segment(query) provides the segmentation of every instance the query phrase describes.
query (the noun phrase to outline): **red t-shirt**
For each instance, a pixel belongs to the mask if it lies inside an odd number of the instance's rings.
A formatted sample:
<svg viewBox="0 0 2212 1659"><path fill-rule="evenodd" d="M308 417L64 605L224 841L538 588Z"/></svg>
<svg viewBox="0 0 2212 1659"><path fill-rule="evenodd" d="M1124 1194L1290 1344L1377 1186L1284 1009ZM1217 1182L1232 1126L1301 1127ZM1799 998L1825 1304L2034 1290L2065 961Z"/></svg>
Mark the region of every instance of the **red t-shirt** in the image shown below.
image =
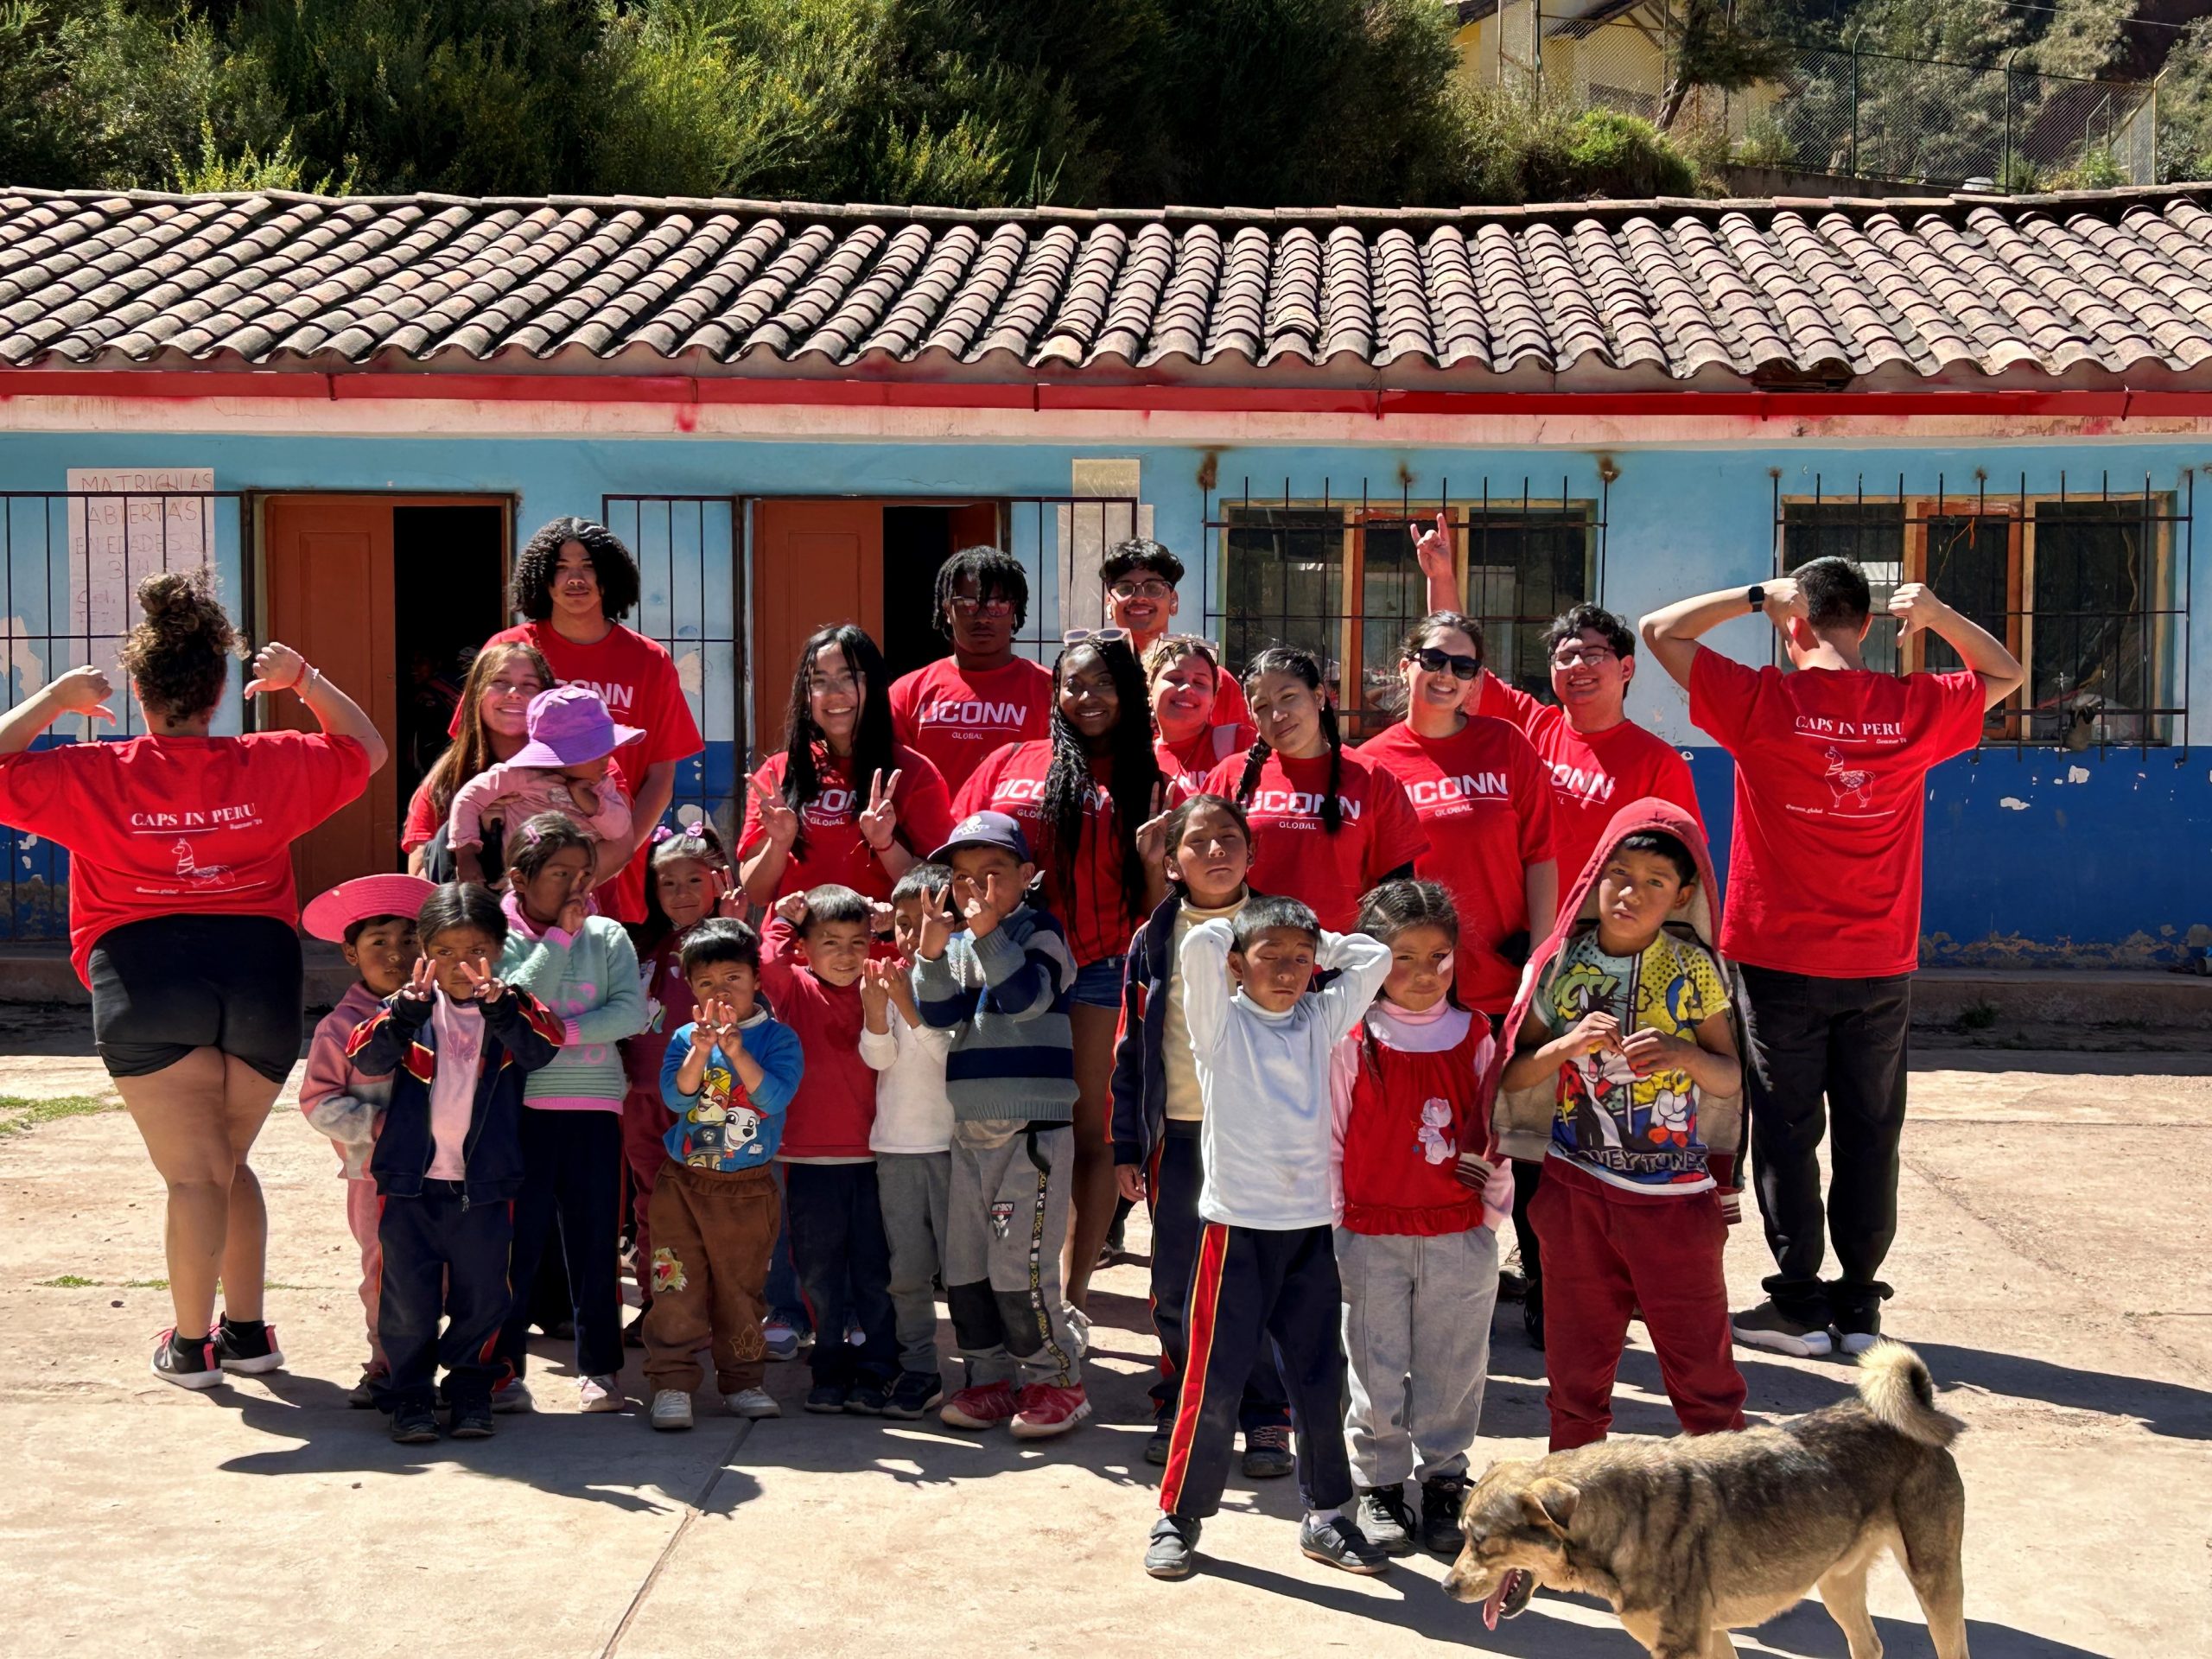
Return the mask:
<svg viewBox="0 0 2212 1659"><path fill-rule="evenodd" d="M1485 717L1503 720L1527 733L1533 720L1548 706L1541 699L1511 684L1485 669L1479 676L1480 695L1476 707L1468 712Z"/></svg>
<svg viewBox="0 0 2212 1659"><path fill-rule="evenodd" d="M1984 717L1982 683L1970 671L1897 677L1869 671L1751 669L1706 647L1693 660L1690 716L1737 760L1730 868L1720 943L1725 956L1771 970L1835 978L1880 977L1911 972L1917 966L1925 772L1939 762L1979 745Z"/></svg>
<svg viewBox="0 0 2212 1659"><path fill-rule="evenodd" d="M957 795L988 756L1008 745L1049 738L1052 688L1051 671L1021 658L998 670L970 674L960 669L956 658L946 657L899 678L888 694L897 740L927 758L937 768L949 791Z"/></svg>
<svg viewBox="0 0 2212 1659"><path fill-rule="evenodd" d="M789 923L773 918L763 934L760 983L776 1018L798 1037L804 1062L803 1077L789 1107L778 1156L785 1160L824 1159L864 1160L872 1157L869 1139L875 1111L876 1074L859 1054L864 1013L858 985L834 986L821 979L792 954L796 941Z"/></svg>
<svg viewBox="0 0 2212 1659"><path fill-rule="evenodd" d="M1224 667L1217 671L1216 702L1208 719L1212 725L1253 728L1248 701L1237 677ZM1254 740L1247 738L1246 747Z"/></svg>
<svg viewBox="0 0 2212 1659"><path fill-rule="evenodd" d="M802 809L804 845L793 850L779 880L775 897L828 883L842 884L875 899L888 901L894 883L861 836L857 815L867 807L868 781L854 785L849 763L817 748L816 763L822 786L814 799ZM898 818L897 834L918 859L926 859L949 836L952 823L948 792L936 768L925 758L903 747L893 749L893 766L901 774L893 799ZM737 853L741 860L763 843L756 799L749 788ZM787 756L778 751L753 775L753 779L776 795L783 794Z"/></svg>
<svg viewBox="0 0 2212 1659"><path fill-rule="evenodd" d="M1517 985L1520 968L1497 950L1503 941L1530 928L1526 899L1525 869L1554 856L1552 791L1548 774L1526 737L1505 721L1474 715L1456 734L1437 739L1422 739L1402 721L1362 747L1362 755L1392 772L1403 784L1428 838L1428 849L1416 862L1416 874L1441 882L1453 895L1460 919L1455 979L1460 999L1470 1007L1491 1015L1507 1012Z"/></svg>
<svg viewBox="0 0 2212 1659"><path fill-rule="evenodd" d="M1211 725L1203 728L1179 746L1172 746L1163 740L1154 741L1155 758L1163 773L1173 778L1188 793L1202 792L1211 772L1227 760L1242 758L1256 739L1256 730L1249 721L1240 726Z"/></svg>
<svg viewBox="0 0 2212 1659"><path fill-rule="evenodd" d="M617 723L641 728L645 735L616 753L631 795L652 765L684 760L701 753L704 746L669 652L657 642L619 623L600 642L587 645L569 642L549 623L532 622L492 635L486 645L524 642L540 651L562 683L583 684L599 694ZM651 855L650 823L637 824L639 844L629 864L597 893L603 914L632 924L645 920L645 870ZM457 709L451 731L457 734L461 712Z"/></svg>
<svg viewBox="0 0 2212 1659"><path fill-rule="evenodd" d="M140 737L119 742L78 743L0 758L0 823L56 842L70 850L71 962L89 986L88 956L105 933L126 924L167 914L212 914L273 918L296 927L299 917L291 855L294 840L361 794L372 772L365 751L358 741L283 730L235 737Z"/></svg>
<svg viewBox="0 0 2212 1659"><path fill-rule="evenodd" d="M1405 791L1389 772L1349 749L1343 753L1338 794L1341 816L1338 833L1330 836L1320 813L1329 777L1330 758L1290 759L1270 753L1245 805L1255 842L1249 882L1255 892L1298 899L1313 909L1323 928L1341 933L1353 926L1361 897L1392 870L1415 861L1428 842ZM1236 799L1247 760L1240 754L1219 764L1207 779L1207 791Z"/></svg>
<svg viewBox="0 0 2212 1659"><path fill-rule="evenodd" d="M1683 809L1703 827L1689 767L1678 750L1649 730L1627 719L1596 734L1576 732L1559 708L1541 704L1523 730L1552 778L1554 843L1562 895L1592 856L1618 809L1640 798L1656 796Z"/></svg>
<svg viewBox="0 0 2212 1659"><path fill-rule="evenodd" d="M1072 868L1072 892L1059 892L1046 855L1042 802L1053 753L1050 741L1020 742L991 754L958 791L954 801L955 822L979 810L995 810L1014 817L1020 824L1044 874L1053 912L1061 922L1071 957L1078 967L1126 953L1143 913L1144 893L1126 893L1122 842L1105 829L1116 816L1106 780L1096 774L1104 763L1097 763ZM1125 817L1122 828L1132 836L1143 818L1144 803L1139 803L1135 815ZM1163 779L1168 805L1182 799L1184 791L1170 779Z"/></svg>

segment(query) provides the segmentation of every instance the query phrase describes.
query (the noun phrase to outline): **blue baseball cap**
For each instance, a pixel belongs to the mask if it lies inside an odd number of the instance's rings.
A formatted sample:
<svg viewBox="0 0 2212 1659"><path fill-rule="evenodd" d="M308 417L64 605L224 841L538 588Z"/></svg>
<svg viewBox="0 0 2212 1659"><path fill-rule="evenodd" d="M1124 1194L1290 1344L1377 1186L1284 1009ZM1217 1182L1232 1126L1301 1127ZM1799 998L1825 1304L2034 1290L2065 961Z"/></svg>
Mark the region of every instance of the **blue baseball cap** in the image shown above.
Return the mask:
<svg viewBox="0 0 2212 1659"><path fill-rule="evenodd" d="M1032 855L1020 825L1008 814L987 810L971 814L955 826L947 841L930 855L932 862L945 862L952 853L965 847L993 847L1008 852L1022 863L1032 862Z"/></svg>

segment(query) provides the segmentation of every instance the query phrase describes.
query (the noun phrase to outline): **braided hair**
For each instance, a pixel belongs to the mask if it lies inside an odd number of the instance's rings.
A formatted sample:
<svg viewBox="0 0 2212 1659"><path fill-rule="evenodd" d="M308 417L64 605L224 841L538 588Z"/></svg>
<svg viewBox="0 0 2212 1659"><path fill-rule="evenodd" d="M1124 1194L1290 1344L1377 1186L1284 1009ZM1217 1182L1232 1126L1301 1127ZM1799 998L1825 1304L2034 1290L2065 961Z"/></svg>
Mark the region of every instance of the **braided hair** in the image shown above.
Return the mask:
<svg viewBox="0 0 2212 1659"><path fill-rule="evenodd" d="M1052 754L1040 802L1041 847L1037 850L1056 904L1064 909L1073 892L1075 866L1092 789L1091 758L1084 739L1059 708L1058 693L1069 662L1080 652L1093 652L1109 673L1118 698L1118 715L1110 735L1111 823L1102 826L1120 845L1125 912L1136 915L1148 885L1147 871L1136 847L1135 833L1162 779L1154 747L1144 676L1127 640L1086 639L1065 647L1055 664L1051 734Z"/></svg>
<svg viewBox="0 0 2212 1659"><path fill-rule="evenodd" d="M880 770L887 779L895 767L893 729L887 693L891 677L880 650L866 631L849 622L823 626L809 636L799 648L787 715L784 796L799 821L791 851L803 856L806 844L804 807L821 793L822 784L815 748L826 739L810 715L810 678L817 653L835 649L861 683L861 699L854 734L850 762L851 787L857 794Z"/></svg>
<svg viewBox="0 0 2212 1659"><path fill-rule="evenodd" d="M1243 678L1249 694L1262 675L1271 672L1291 675L1316 693L1319 702L1319 726L1329 752L1329 773L1319 814L1326 834L1334 836L1341 828L1342 744L1335 707L1328 694L1322 665L1314 654L1299 647L1280 645L1265 647L1250 660ZM1272 749L1264 739L1259 739L1248 752L1245 765L1236 788L1236 800L1240 806L1249 804Z"/></svg>

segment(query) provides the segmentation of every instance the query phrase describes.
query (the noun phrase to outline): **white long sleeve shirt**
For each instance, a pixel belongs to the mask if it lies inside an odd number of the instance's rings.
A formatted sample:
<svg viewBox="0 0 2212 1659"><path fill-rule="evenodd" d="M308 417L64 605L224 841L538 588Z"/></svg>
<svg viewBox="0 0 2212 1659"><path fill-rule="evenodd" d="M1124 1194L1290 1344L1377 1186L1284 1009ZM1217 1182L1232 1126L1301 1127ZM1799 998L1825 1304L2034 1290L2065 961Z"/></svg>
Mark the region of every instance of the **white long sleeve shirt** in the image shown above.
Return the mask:
<svg viewBox="0 0 2212 1659"><path fill-rule="evenodd" d="M1288 1013L1273 1014L1230 988L1225 963L1234 937L1230 921L1212 919L1192 928L1181 945L1179 961L1185 1010L1205 1108L1200 1139L1204 1174L1198 1209L1207 1221L1267 1230L1295 1230L1332 1222L1331 1059L1333 1049L1366 1012L1390 969L1391 950L1367 936L1322 933L1315 966L1338 975L1325 989L1306 992Z"/></svg>
<svg viewBox="0 0 2212 1659"><path fill-rule="evenodd" d="M877 1072L876 1112L869 1135L870 1151L876 1154L933 1154L948 1150L954 1120L944 1075L953 1031L910 1024L895 1003L888 1011L890 1030L878 1034L863 1025L858 1049L863 1061Z"/></svg>

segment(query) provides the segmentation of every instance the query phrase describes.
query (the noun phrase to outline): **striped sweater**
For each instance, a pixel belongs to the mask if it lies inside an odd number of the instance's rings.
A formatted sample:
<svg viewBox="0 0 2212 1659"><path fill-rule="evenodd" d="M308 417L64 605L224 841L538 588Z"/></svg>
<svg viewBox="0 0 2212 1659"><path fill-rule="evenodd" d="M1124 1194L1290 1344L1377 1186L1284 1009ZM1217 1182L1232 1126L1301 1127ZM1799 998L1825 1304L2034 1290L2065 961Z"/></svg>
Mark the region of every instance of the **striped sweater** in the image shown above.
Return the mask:
<svg viewBox="0 0 2212 1659"><path fill-rule="evenodd" d="M955 1031L946 1061L946 1089L957 1120L1068 1123L1077 1093L1073 1075L1070 1006L1076 970L1058 922L1043 910L1025 904L979 940L964 932L953 936L942 958L917 960L912 976L918 1011L926 1025Z"/></svg>

